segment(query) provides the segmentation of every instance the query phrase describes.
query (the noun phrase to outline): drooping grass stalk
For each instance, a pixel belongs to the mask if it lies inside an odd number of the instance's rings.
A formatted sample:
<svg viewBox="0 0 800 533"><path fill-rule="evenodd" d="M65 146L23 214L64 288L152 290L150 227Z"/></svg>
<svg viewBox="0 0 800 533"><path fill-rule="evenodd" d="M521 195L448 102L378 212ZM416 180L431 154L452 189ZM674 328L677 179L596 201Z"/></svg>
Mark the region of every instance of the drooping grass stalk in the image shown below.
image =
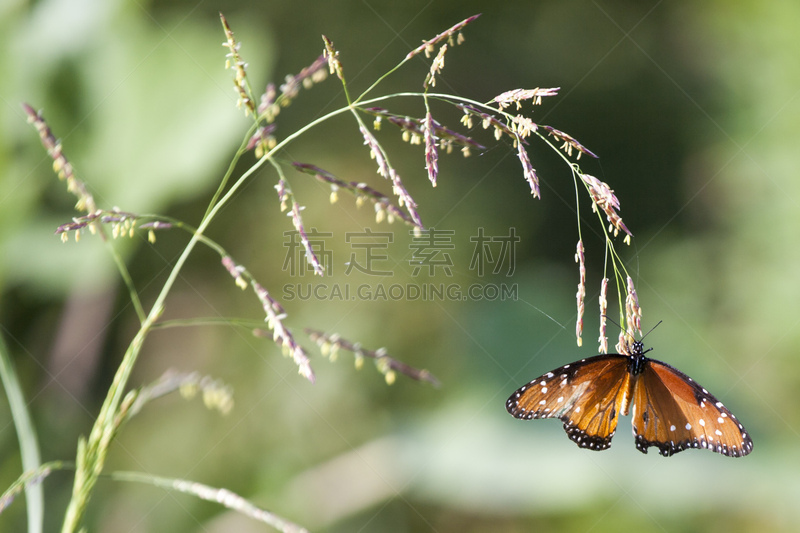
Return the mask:
<svg viewBox="0 0 800 533"><path fill-rule="evenodd" d="M41 491L41 484L44 479L49 476L52 472L62 470L74 470L74 464L62 461L54 461L41 464L36 468L26 470L0 496L0 513L9 506L21 492L26 492L26 499L30 498L31 491ZM28 502L29 532L35 531L39 533L42 529L44 507L42 506L40 518L32 517L30 512L31 506Z"/></svg>
<svg viewBox="0 0 800 533"><path fill-rule="evenodd" d="M119 481L143 483L182 493L194 495L204 500L218 503L229 509L239 512L257 521L267 524L284 533L308 533L307 529L284 518L260 507L227 489L213 487L203 484L182 479L168 478L135 472L127 472L119 471L110 474L111 479Z"/></svg>

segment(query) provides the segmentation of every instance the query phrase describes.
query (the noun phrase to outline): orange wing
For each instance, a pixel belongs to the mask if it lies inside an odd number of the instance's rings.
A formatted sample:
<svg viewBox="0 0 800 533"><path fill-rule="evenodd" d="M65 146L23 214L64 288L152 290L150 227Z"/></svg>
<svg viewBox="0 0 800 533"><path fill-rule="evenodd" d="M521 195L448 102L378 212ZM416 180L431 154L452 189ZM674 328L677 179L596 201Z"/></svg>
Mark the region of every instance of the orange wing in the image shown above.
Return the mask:
<svg viewBox="0 0 800 533"><path fill-rule="evenodd" d="M752 451L753 443L743 426L730 411L709 392L680 371L662 362L648 359L643 372L635 379L632 405L633 413L632 420L636 446L642 453L647 453L648 447L655 446L663 456L670 456L688 448L703 448L728 456L737 457L747 455Z"/></svg>
<svg viewBox="0 0 800 533"><path fill-rule="evenodd" d="M527 420L541 418L560 418L564 423L564 429L568 435L579 447L600 450L607 449L615 432L619 413L626 414L631 394L632 384L628 370L629 356L615 354L604 354L566 365L538 377L516 391L506 402L507 411L515 417Z"/></svg>

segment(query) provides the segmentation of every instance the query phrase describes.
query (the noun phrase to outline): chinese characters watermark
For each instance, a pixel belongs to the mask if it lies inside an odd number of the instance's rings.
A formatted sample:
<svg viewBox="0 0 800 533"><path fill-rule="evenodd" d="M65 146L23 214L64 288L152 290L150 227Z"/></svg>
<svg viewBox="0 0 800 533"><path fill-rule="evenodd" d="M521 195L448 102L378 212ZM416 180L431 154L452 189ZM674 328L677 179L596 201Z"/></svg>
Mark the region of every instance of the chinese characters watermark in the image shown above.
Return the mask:
<svg viewBox="0 0 800 533"><path fill-rule="evenodd" d="M517 283L474 282L464 285L452 282L442 283L431 281L438 275L453 278L455 272L462 271L454 259L459 242L455 230L430 228L420 234L408 233L411 237L405 259L399 261L390 256L390 248L395 242L395 234L391 232L375 232L368 228L360 232L346 232L344 242L348 250L335 252L330 245L334 233L322 233L313 228L307 233L310 246L324 267L326 277L333 274L335 265L344 264L344 277L374 276L382 279L376 283L318 281L303 283L291 283L284 286L283 300L368 301L416 301L515 300L519 297ZM507 234L489 235L482 226L467 240L472 251L467 271L481 279L490 271L492 276L512 277L516 267L516 246L521 240L512 226ZM282 268L293 277L313 276L297 231L286 231L284 245L287 250ZM385 283L386 279L395 276L394 268L402 268L405 279L410 268L410 277L426 276L425 281ZM346 261L339 263L344 256Z"/></svg>

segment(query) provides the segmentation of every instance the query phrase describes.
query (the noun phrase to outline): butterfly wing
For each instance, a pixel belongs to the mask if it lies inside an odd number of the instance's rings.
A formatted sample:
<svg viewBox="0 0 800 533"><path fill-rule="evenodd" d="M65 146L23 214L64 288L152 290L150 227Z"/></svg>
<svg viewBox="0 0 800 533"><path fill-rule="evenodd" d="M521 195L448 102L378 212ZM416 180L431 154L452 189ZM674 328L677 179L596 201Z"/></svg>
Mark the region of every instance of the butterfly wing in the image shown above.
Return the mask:
<svg viewBox="0 0 800 533"><path fill-rule="evenodd" d="M667 364L648 358L644 369L635 381L632 406L633 413L632 420L636 446L642 453L647 453L648 447L655 446L663 456L670 456L688 448L704 448L728 456L737 457L747 455L752 451L753 443L743 426L729 410L710 393L685 374Z"/></svg>
<svg viewBox="0 0 800 533"><path fill-rule="evenodd" d="M626 414L632 386L631 377L627 369L629 357L617 354L606 354L589 358L558 368L539 377L517 390L506 402L507 411L514 417L527 420L541 418L560 418L564 423L564 429L568 435L579 447L600 450L607 449L615 432L619 413Z"/></svg>

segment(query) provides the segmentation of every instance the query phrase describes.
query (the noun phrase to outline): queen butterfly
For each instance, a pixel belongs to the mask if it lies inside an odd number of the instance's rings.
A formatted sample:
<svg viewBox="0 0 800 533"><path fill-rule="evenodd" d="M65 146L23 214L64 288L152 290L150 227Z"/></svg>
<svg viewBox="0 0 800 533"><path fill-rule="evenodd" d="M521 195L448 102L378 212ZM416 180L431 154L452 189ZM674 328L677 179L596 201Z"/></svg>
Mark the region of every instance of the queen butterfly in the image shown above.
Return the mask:
<svg viewBox="0 0 800 533"><path fill-rule="evenodd" d="M647 358L641 341L634 341L630 347L630 355L616 354L603 354L562 366L535 379L514 392L506 402L507 411L518 419L560 418L568 436L580 447L598 451L609 448L616 429L619 414L627 415L632 406L632 422L636 448L645 454L650 446L656 446L662 456L670 456L688 448L702 448L733 457L745 456L752 451L753 443L743 426L729 410L710 393L685 374L665 363Z"/></svg>

